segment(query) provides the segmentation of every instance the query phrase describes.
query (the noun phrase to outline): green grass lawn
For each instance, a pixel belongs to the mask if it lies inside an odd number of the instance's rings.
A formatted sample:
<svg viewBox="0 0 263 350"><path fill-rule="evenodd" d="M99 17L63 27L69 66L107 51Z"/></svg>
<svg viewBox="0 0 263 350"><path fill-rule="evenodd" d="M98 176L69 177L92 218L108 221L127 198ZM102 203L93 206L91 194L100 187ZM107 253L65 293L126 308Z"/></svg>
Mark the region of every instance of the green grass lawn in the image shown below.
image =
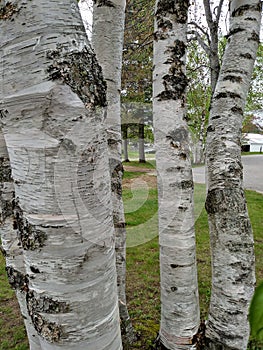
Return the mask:
<svg viewBox="0 0 263 350"><path fill-rule="evenodd" d="M133 172L127 171L124 178L127 183L134 184L134 187L124 186L123 195L125 207L127 226L127 298L130 315L135 329L139 336L138 342L131 348L144 350L149 349L157 334L159 327L160 312L159 291L159 257L157 215L157 191L154 185L143 186L143 182L137 182L145 177L146 172L140 171ZM209 237L206 212L204 208L205 196L205 186L198 183L195 187L195 207L198 272L201 314L202 320L206 317L208 309L210 296L210 285L211 277ZM4 258L0 255L0 350L24 350L28 349L21 318L19 317L14 293L9 288L4 269ZM263 280L263 221L262 217L263 207L263 195L250 191L246 191L248 206L255 237L256 271L258 283ZM152 164L146 163L146 169L153 168ZM126 165L136 166L137 162L131 162ZM139 167L145 167L142 163Z"/></svg>

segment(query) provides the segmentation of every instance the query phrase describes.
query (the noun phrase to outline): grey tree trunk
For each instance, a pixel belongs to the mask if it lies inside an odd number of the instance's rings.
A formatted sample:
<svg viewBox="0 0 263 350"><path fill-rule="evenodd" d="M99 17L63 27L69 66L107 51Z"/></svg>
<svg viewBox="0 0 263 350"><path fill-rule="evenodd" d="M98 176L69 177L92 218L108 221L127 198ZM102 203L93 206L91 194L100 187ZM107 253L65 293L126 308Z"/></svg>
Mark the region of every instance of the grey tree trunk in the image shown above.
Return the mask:
<svg viewBox="0 0 263 350"><path fill-rule="evenodd" d="M210 33L209 47L207 51L208 56L210 65L210 80L212 95L214 94L215 89L219 74L220 70L220 66L218 48L219 39L218 38L219 22L223 4L225 0L219 0L216 10L217 11L215 19L213 18L210 1L208 0L203 0L205 11L206 18Z"/></svg>
<svg viewBox="0 0 263 350"><path fill-rule="evenodd" d="M230 4L230 29L228 40L218 81L212 101L207 137L206 158L208 185L208 192L206 202L206 207L208 214L211 240L212 258L212 293L206 333L208 340L208 349L227 349L246 350L249 334L248 309L254 290L255 279L254 264L253 236L244 195L241 156L241 132L243 113L255 58L259 41L259 34L261 11L261 4L259 0L232 0Z"/></svg>
<svg viewBox="0 0 263 350"><path fill-rule="evenodd" d="M160 260L161 280L161 316L160 337L161 349L175 350L192 348L193 339L199 327L199 307L196 260L193 206L193 181L190 156L189 141L189 132L186 120L185 96L187 84L185 72L186 44L186 32L189 1L171 1L167 2L160 0L156 2L155 16L153 91L153 108L154 130L156 153L156 162L158 177L159 219Z"/></svg>
<svg viewBox="0 0 263 350"><path fill-rule="evenodd" d="M122 144L121 133L121 108L120 101L121 81L122 59L124 28L126 0L114 0L106 2L98 0L94 1L93 16L92 43L99 62L102 68L104 77L107 85L107 113L106 122L111 175L111 182L113 209L113 216L115 231L115 241L118 292L119 300L119 308L121 323L122 338L124 344L131 344L135 338L126 303L126 233L124 211L122 196L122 182L123 168L121 158L121 148Z"/></svg>
<svg viewBox="0 0 263 350"><path fill-rule="evenodd" d="M106 104L106 95L100 67L88 42L78 9L77 1L67 0L57 2L50 0L19 0L1 5L0 18L2 62L0 69L4 84L1 105L1 122L10 160L15 187L14 226L18 231L23 250L27 278L26 285L26 296L27 308L35 329L39 335L41 350L95 350L122 350L119 319L114 244L114 228L112 218L110 179L106 137L103 124L103 109Z"/></svg>
<svg viewBox="0 0 263 350"><path fill-rule="evenodd" d="M124 162L129 162L130 160L129 161L128 146L128 138L126 137L127 138L123 138L123 156ZM126 130L126 136L127 134L127 128Z"/></svg>
<svg viewBox="0 0 263 350"><path fill-rule="evenodd" d="M0 211L0 225L1 233L2 251L5 257L7 274L10 285L15 291L21 312L27 331L30 348L30 350L41 350L40 344L37 333L34 328L26 306L26 291L27 279L25 271L24 257L22 248L19 242L17 232L14 228L14 212L13 212L15 197L13 180L12 180L10 163L2 131L0 131L0 172L1 176L0 191L0 204L1 202Z"/></svg>
<svg viewBox="0 0 263 350"><path fill-rule="evenodd" d="M144 163L146 162L145 158L145 154L144 139L144 125L143 123L139 123L138 126L139 143L139 161L140 163Z"/></svg>

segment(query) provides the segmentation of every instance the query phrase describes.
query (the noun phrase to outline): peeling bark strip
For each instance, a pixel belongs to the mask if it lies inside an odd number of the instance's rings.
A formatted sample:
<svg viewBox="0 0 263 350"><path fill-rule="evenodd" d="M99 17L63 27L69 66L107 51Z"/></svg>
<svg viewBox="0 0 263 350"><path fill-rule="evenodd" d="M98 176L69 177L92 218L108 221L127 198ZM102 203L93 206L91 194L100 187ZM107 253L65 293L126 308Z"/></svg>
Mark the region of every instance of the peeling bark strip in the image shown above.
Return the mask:
<svg viewBox="0 0 263 350"><path fill-rule="evenodd" d="M106 107L106 84L103 79L101 67L97 63L95 54L85 47L81 52L63 52L63 47L58 46L56 50L47 52L47 58L53 60L53 63L48 67L47 71L50 80L54 80L59 79L71 87L71 89L75 92L88 108L93 108L97 106Z"/></svg>
<svg viewBox="0 0 263 350"><path fill-rule="evenodd" d="M46 239L47 241L47 236L45 232L36 229L34 225L32 225L24 218L23 213L21 209L18 204L19 203L16 203L14 209L14 229L18 230L18 236L24 250L36 250L41 248L44 246Z"/></svg>
<svg viewBox="0 0 263 350"><path fill-rule="evenodd" d="M12 4L11 2L7 2L5 5L1 6L0 7L0 20L5 20L12 19L13 15L19 11L16 4Z"/></svg>
<svg viewBox="0 0 263 350"><path fill-rule="evenodd" d="M174 22L176 23L180 23L184 24L187 23L187 18L189 4L189 0L176 0L178 1L170 0L159 0L158 3L156 13L155 12L157 23L157 27L162 26L163 21L162 17L166 17L168 14L173 15L174 15Z"/></svg>

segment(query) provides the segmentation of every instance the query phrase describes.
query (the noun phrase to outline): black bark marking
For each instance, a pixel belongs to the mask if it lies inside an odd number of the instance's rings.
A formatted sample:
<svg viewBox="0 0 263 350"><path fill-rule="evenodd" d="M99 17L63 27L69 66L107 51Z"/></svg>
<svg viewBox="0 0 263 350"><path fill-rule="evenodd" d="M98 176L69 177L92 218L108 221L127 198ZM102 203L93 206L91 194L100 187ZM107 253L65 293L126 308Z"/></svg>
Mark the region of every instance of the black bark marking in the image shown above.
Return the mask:
<svg viewBox="0 0 263 350"><path fill-rule="evenodd" d="M259 2L258 4L254 5L248 5L250 4L243 5L234 10L231 15L233 17L241 16L247 11L256 11L260 12L261 10L261 3Z"/></svg>
<svg viewBox="0 0 263 350"><path fill-rule="evenodd" d="M73 141L67 138L64 138L60 140L60 145L64 147L67 151L72 152L74 155L74 151L75 152L77 147L73 142Z"/></svg>
<svg viewBox="0 0 263 350"><path fill-rule="evenodd" d="M165 63L170 65L168 73L163 78L164 91L161 92L157 97L159 101L164 100L176 100L181 99L183 108L185 101L185 93L188 82L187 78L184 71L184 62L181 58L185 55L186 49L185 43L179 40L174 40L174 46L168 48L166 52L169 54L169 57Z"/></svg>
<svg viewBox="0 0 263 350"><path fill-rule="evenodd" d="M163 83L165 90L160 93L157 97L158 97L159 101L164 100L177 100L183 98L184 93L188 83L188 79L184 73L180 73L182 74L176 76L170 75L168 74L163 77Z"/></svg>
<svg viewBox="0 0 263 350"><path fill-rule="evenodd" d="M40 273L40 270L37 268L33 266L30 266L30 270L34 273Z"/></svg>
<svg viewBox="0 0 263 350"><path fill-rule="evenodd" d="M180 267L180 265L176 264L172 264L170 265L173 269L176 268Z"/></svg>
<svg viewBox="0 0 263 350"><path fill-rule="evenodd" d="M166 137L169 140L171 140L176 143L181 143L188 140L188 133L186 129L182 127L179 128L170 132L169 133Z"/></svg>
<svg viewBox="0 0 263 350"><path fill-rule="evenodd" d="M31 317L32 322L38 334L44 338L47 341L51 343L58 343L63 336L64 332L63 331L63 327L59 325L54 322L50 322L46 320L43 316L38 313L34 313Z"/></svg>
<svg viewBox="0 0 263 350"><path fill-rule="evenodd" d="M27 290L26 299L28 312L32 320L34 326L39 335L43 337L46 340L52 343L59 342L64 335L64 331L63 326L59 325L54 322L50 322L43 317L43 313L50 314L57 314L70 312L69 305L65 302L60 302L47 297L41 296L36 296L34 291Z"/></svg>
<svg viewBox="0 0 263 350"><path fill-rule="evenodd" d="M212 214L221 213L226 212L231 210L233 213L237 212L246 211L245 204L244 194L241 190L233 188L226 188L224 189L215 189L208 191L207 197L206 199L205 206L207 213ZM242 171L242 167L238 166L240 167L231 170L234 171L241 175Z"/></svg>
<svg viewBox="0 0 263 350"><path fill-rule="evenodd" d="M14 208L14 219L13 228L17 230L18 230L18 237L21 243L24 250L36 250L42 248L45 244L46 239L47 241L47 236L45 232L38 230L35 226L31 224L24 218L22 209L20 208L18 203L16 201Z"/></svg>
<svg viewBox="0 0 263 350"><path fill-rule="evenodd" d="M125 222L121 222L117 221L119 222L114 222L114 226L115 228L124 229L126 227L126 223Z"/></svg>
<svg viewBox="0 0 263 350"><path fill-rule="evenodd" d="M221 116L219 115L215 115L217 116L214 116L210 119L212 120L216 120L221 118Z"/></svg>
<svg viewBox="0 0 263 350"><path fill-rule="evenodd" d="M239 107L235 106L231 108L231 111L234 113L243 115L243 109Z"/></svg>
<svg viewBox="0 0 263 350"><path fill-rule="evenodd" d="M0 157L0 182L10 182L12 181L11 170L10 162L8 158L4 157Z"/></svg>
<svg viewBox="0 0 263 350"><path fill-rule="evenodd" d="M83 102L87 108L93 108L97 106L105 107L107 103L106 100L106 82L104 81L101 68L97 62L94 52L89 49L85 48L80 52L63 52L63 48L58 45L57 50L47 52L47 58L54 61L48 68L47 71L50 80L54 80L58 79L62 81L66 84L71 87L72 91L76 93Z"/></svg>
<svg viewBox="0 0 263 350"><path fill-rule="evenodd" d="M190 2L189 0L176 0L178 1L170 0L159 0L157 6L156 14L157 24L159 27L159 21L164 17L165 17L170 14L170 15L174 15L174 20L175 22L184 24L187 23L188 15L188 9Z"/></svg>
<svg viewBox="0 0 263 350"><path fill-rule="evenodd" d="M4 194L6 193L5 186L5 182L11 183L13 181L12 178L11 168L9 159L5 157L0 157L0 201L1 205L0 222L3 223L6 219L7 218L13 216L14 202L15 195L12 191L11 199L7 198Z"/></svg>
<svg viewBox="0 0 263 350"><path fill-rule="evenodd" d="M179 155L180 159L186 160L187 158L187 154L185 152L181 152Z"/></svg>
<svg viewBox="0 0 263 350"><path fill-rule="evenodd" d="M228 80L232 82L241 83L243 81L242 77L237 76L233 75L228 75L223 78L224 81Z"/></svg>
<svg viewBox="0 0 263 350"><path fill-rule="evenodd" d="M115 6L113 2L109 0L93 0L94 4L98 6L96 7L100 7L104 6L107 7L112 7L114 8Z"/></svg>
<svg viewBox="0 0 263 350"><path fill-rule="evenodd" d="M247 39L250 41L254 41L258 43L260 42L260 38L259 34L254 31L253 30L251 37Z"/></svg>
<svg viewBox="0 0 263 350"><path fill-rule="evenodd" d="M257 19L253 17L249 17L245 18L245 21L257 21Z"/></svg>
<svg viewBox="0 0 263 350"><path fill-rule="evenodd" d="M49 314L53 314L66 313L70 311L69 305L65 302L58 301L48 297L43 296L39 296L33 291L28 291L26 298L27 304L28 309L30 313L35 313L35 312L39 313L43 312Z"/></svg>
<svg viewBox="0 0 263 350"><path fill-rule="evenodd" d="M182 189L186 189L193 188L194 185L192 180L187 180L183 181L182 180L179 184L178 182L178 187Z"/></svg>
<svg viewBox="0 0 263 350"><path fill-rule="evenodd" d="M227 98L231 98L235 99L236 98L241 99L241 96L238 94L231 92L223 92L216 94L214 98L215 99Z"/></svg>
<svg viewBox="0 0 263 350"><path fill-rule="evenodd" d="M28 283L28 276L23 274L19 271L10 266L7 266L6 269L8 280L11 287L16 290L23 290L24 288Z"/></svg>
<svg viewBox="0 0 263 350"><path fill-rule="evenodd" d="M210 132L214 132L215 131L215 127L213 125L209 125L207 128L207 133Z"/></svg>
<svg viewBox="0 0 263 350"><path fill-rule="evenodd" d="M229 33L224 37L227 39L229 39L232 35L245 31L245 29L241 28L236 28L234 29L229 31Z"/></svg>
<svg viewBox="0 0 263 350"><path fill-rule="evenodd" d="M6 257L7 255L7 253L5 249L0 245L0 252L2 253L3 257Z"/></svg>
<svg viewBox="0 0 263 350"><path fill-rule="evenodd" d="M0 118L1 120L7 118L8 113L9 114L8 110L4 109L0 109Z"/></svg>
<svg viewBox="0 0 263 350"><path fill-rule="evenodd" d="M114 139L108 138L107 141L108 145L110 146L119 144L119 141L118 141Z"/></svg>
<svg viewBox="0 0 263 350"><path fill-rule="evenodd" d="M0 183L0 198L1 208L0 219L0 223L4 223L5 220L13 215L14 204L14 200L7 200L3 197L2 192L3 194L3 187L4 185ZM14 191L12 196L14 199L15 195L15 194Z"/></svg>
<svg viewBox="0 0 263 350"><path fill-rule="evenodd" d="M180 59L185 55L186 51L186 46L184 42L179 40L175 40L174 42L174 46L172 46L168 47L165 53L169 54L170 56L166 62L164 63L167 64L176 64L176 69L178 65L181 69L181 67L184 66L184 62ZM172 69L174 70L175 68L173 65Z"/></svg>
<svg viewBox="0 0 263 350"><path fill-rule="evenodd" d="M179 289L176 287L171 287L171 291L174 292L175 292Z"/></svg>
<svg viewBox="0 0 263 350"><path fill-rule="evenodd" d="M170 30L172 30L173 26L172 22L168 20L163 20L165 19L160 18L158 24L158 31L154 32L154 40L156 41L160 40L164 40L168 38L168 33L166 33Z"/></svg>
<svg viewBox="0 0 263 350"><path fill-rule="evenodd" d="M250 53L246 53L244 54L240 54L240 57L247 59L253 59L253 57Z"/></svg>
<svg viewBox="0 0 263 350"><path fill-rule="evenodd" d="M122 178L124 171L123 165L122 162L116 159L112 158L110 158L109 163L110 163L111 179L111 188L112 192L116 194L119 198L122 196Z"/></svg>
<svg viewBox="0 0 263 350"><path fill-rule="evenodd" d="M15 13L17 13L19 11L16 5L10 2L7 2L5 5L1 6L0 7L0 20L6 20L10 19L12 20Z"/></svg>

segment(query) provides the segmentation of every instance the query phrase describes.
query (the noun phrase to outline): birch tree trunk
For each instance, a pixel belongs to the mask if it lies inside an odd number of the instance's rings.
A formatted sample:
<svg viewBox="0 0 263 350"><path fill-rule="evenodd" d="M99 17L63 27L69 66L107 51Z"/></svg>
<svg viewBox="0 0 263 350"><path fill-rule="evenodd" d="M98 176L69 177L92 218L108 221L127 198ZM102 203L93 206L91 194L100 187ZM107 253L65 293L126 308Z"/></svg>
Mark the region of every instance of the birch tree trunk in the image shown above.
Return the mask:
<svg viewBox="0 0 263 350"><path fill-rule="evenodd" d="M102 68L104 77L107 85L107 114L106 121L111 177L111 184L113 208L113 218L115 230L115 242L117 277L117 282L119 301L119 308L121 323L122 339L124 344L131 344L135 338L126 303L126 233L124 211L122 196L122 182L123 168L121 158L121 149L122 145L121 132L121 105L120 97L123 42L126 0L114 0L106 2L98 0L94 0L93 17L92 43L98 59L98 61Z"/></svg>
<svg viewBox="0 0 263 350"><path fill-rule="evenodd" d="M228 40L218 81L212 101L209 124L207 132L206 160L208 179L208 192L206 202L206 207L208 214L211 240L212 258L212 291L208 322L206 332L210 349L231 349L246 350L249 335L248 310L251 298L253 294L255 281L254 264L253 236L244 194L241 155L241 132L243 113L255 58L259 41L259 32L261 12L261 4L259 0L232 0L230 4L230 31L228 35Z"/></svg>
<svg viewBox="0 0 263 350"><path fill-rule="evenodd" d="M155 18L153 92L153 110L156 156L156 162L158 177L160 255L161 285L161 316L160 337L161 349L175 350L180 349L190 349L199 326L199 309L194 226L193 203L193 180L191 167L189 143L189 133L186 120L185 96L187 83L185 72L186 42L186 31L189 2L180 0L168 1L156 0Z"/></svg>
<svg viewBox="0 0 263 350"><path fill-rule="evenodd" d="M1 18L0 22L2 59L1 72L4 84L1 105L1 123L10 159L15 189L14 226L17 230L23 249L27 279L25 288L27 308L35 329L39 335L41 350L65 349L70 350L122 350L119 322L112 213L106 137L103 125L103 108L106 104L105 84L94 54L87 40L76 1L22 0L5 3L1 2Z"/></svg>
<svg viewBox="0 0 263 350"><path fill-rule="evenodd" d="M18 239L17 232L13 227L14 217L13 209L15 197L13 179L12 181L10 163L2 131L0 131L0 174L1 178L0 189L0 225L1 233L2 251L5 257L7 274L10 285L15 291L27 332L30 348L30 350L41 350L40 344L37 333L34 328L26 306L26 293L25 288L27 284L27 280L24 262L23 251Z"/></svg>

